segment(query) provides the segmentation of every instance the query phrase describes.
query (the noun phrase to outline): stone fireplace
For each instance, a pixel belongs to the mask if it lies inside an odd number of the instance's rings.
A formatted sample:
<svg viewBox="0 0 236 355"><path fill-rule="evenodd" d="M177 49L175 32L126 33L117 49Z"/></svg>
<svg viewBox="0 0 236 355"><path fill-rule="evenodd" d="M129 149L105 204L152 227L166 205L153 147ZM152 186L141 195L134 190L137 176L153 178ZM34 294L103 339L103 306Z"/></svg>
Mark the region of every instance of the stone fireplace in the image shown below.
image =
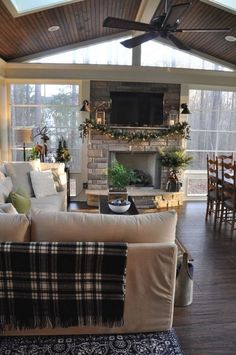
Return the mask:
<svg viewBox="0 0 236 355"><path fill-rule="evenodd" d="M107 174L109 165L114 158L128 168L141 170L148 174L152 177L152 186L142 189L141 186L139 192L136 191L129 195L133 197L139 195L140 198L145 198L145 204L149 200L145 197L149 196L153 200L157 195L161 195L162 201L167 179L167 169L161 168L158 158L160 148L163 149L173 146L177 147L181 145L181 140L177 137L160 138L149 142L143 141L135 141L129 142L128 140L116 139L107 135L100 134L97 130L89 132L91 133L88 140L88 179L87 200L92 205L98 205L99 196L103 194L107 194L108 184ZM129 82L91 81L90 88L90 92L91 106L96 108L98 103L110 101L110 93L115 91L130 92L164 93L164 122L172 108L178 109L180 102L180 85L176 84ZM150 132L153 130L161 130L166 128L164 126L152 127L143 126L139 127L119 127L123 130L134 132L143 131ZM105 116L105 120L108 125L110 124L110 113L108 109ZM91 112L91 118L97 118ZM137 202L135 197L135 204Z"/></svg>
<svg viewBox="0 0 236 355"><path fill-rule="evenodd" d="M142 142L138 141L130 142L123 140L117 140L108 136L100 134L95 131L92 131L88 145L88 190L107 190L108 186L107 172L109 165L114 158L127 167L133 169L139 169L151 175L153 188L158 189L165 189L167 178L167 170L161 167L158 160L159 148L164 149L171 146L179 146L180 142L178 138L162 138L149 142ZM137 131L139 128L135 128Z"/></svg>

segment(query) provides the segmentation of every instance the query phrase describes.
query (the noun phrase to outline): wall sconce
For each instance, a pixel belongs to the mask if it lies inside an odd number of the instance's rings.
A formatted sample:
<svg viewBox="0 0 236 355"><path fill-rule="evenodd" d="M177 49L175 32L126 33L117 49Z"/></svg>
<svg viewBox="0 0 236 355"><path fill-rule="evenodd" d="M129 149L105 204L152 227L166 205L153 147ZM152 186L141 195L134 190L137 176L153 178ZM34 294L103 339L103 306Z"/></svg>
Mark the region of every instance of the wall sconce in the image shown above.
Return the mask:
<svg viewBox="0 0 236 355"><path fill-rule="evenodd" d="M16 129L16 142L19 143L23 144L23 154L24 162L26 159L26 143L32 143L32 128L22 127L23 128Z"/></svg>
<svg viewBox="0 0 236 355"><path fill-rule="evenodd" d="M89 100L88 102L88 100L84 100L83 103L83 105L81 109L80 110L80 111L89 112L90 112Z"/></svg>
<svg viewBox="0 0 236 355"><path fill-rule="evenodd" d="M188 108L188 105L186 103L182 103L184 104L181 104L181 108L183 109L181 112L181 114L191 114L191 113Z"/></svg>

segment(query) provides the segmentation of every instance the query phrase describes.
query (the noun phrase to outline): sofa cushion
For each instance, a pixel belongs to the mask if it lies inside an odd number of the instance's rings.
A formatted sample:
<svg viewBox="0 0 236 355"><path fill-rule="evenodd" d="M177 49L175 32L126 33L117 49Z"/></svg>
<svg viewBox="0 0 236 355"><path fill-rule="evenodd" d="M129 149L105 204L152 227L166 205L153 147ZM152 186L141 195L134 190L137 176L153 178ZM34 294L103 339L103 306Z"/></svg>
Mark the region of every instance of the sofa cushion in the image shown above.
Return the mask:
<svg viewBox="0 0 236 355"><path fill-rule="evenodd" d="M13 203L3 203L5 204L0 203L0 213L14 214L18 214L17 210L15 208L12 204Z"/></svg>
<svg viewBox="0 0 236 355"><path fill-rule="evenodd" d="M66 191L62 192L60 192L53 195L39 198L31 198L31 208L33 209L37 209L45 211L65 211L65 195Z"/></svg>
<svg viewBox="0 0 236 355"><path fill-rule="evenodd" d="M8 162L10 163L5 163L5 168L8 176L10 176L12 180L13 186L13 190L15 191L19 188L23 188L27 193L30 196L34 196L34 194L31 182L29 173L31 172L29 171L33 171L33 166L28 162Z"/></svg>
<svg viewBox="0 0 236 355"><path fill-rule="evenodd" d="M0 216L0 241L6 241L25 242L30 240L30 232L29 221L25 215L21 214L9 214L1 213Z"/></svg>
<svg viewBox="0 0 236 355"><path fill-rule="evenodd" d="M55 195L57 191L55 187L53 177L51 169L50 171L31 171L30 174L32 184L35 196L38 198L53 195Z"/></svg>
<svg viewBox="0 0 236 355"><path fill-rule="evenodd" d="M32 216L31 237L32 241L58 241L62 242L67 241L112 241L134 243L174 242L176 229L177 215L175 211L171 211L156 213L152 213L130 216L81 213L73 212L53 212L33 211Z"/></svg>
<svg viewBox="0 0 236 355"><path fill-rule="evenodd" d="M5 177L5 178L0 180L0 203L5 203L9 195L12 190L13 186L12 181L10 177Z"/></svg>

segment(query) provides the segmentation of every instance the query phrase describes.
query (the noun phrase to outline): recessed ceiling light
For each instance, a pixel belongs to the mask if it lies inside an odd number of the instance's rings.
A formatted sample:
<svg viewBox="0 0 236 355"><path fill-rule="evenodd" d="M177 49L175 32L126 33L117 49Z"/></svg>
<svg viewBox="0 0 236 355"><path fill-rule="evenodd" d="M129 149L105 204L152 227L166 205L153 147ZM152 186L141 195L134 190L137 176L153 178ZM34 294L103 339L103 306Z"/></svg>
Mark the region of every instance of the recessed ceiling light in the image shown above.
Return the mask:
<svg viewBox="0 0 236 355"><path fill-rule="evenodd" d="M58 26L52 26L48 28L48 31L51 32L57 31L61 28Z"/></svg>
<svg viewBox="0 0 236 355"><path fill-rule="evenodd" d="M225 41L226 40L230 42L232 42L236 41L236 37L234 36L229 35L225 37Z"/></svg>

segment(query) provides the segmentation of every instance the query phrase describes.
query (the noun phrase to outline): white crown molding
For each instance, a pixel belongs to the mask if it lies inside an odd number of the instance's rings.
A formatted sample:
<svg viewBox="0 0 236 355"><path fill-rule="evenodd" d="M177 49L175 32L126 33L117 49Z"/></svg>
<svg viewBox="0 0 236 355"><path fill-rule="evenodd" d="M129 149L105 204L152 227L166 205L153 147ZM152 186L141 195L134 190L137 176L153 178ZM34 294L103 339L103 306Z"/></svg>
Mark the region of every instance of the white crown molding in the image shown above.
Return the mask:
<svg viewBox="0 0 236 355"><path fill-rule="evenodd" d="M76 64L45 64L7 63L5 69L5 79L10 82L23 81L36 81L47 82L48 80L61 82L66 81L74 82L80 80L122 81L145 82L154 82L171 83L193 85L203 85L214 86L231 87L236 88L236 72L229 72L205 70L170 68L130 66L102 65Z"/></svg>

